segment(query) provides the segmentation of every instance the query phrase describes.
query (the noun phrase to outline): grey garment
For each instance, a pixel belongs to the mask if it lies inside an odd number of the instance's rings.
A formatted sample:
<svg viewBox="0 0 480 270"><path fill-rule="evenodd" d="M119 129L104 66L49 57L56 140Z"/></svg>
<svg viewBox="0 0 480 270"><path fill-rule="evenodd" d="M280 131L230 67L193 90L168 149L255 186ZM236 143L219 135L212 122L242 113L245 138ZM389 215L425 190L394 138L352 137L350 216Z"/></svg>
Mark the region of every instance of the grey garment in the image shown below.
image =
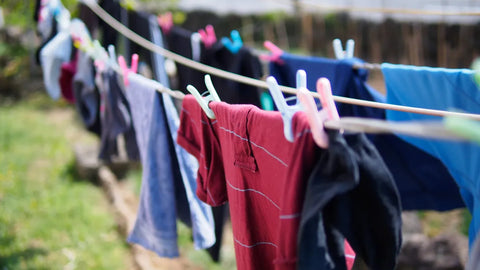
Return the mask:
<svg viewBox="0 0 480 270"><path fill-rule="evenodd" d="M100 106L102 131L101 134L101 143L99 155L99 158L105 161L110 162L115 158L120 156L117 139L119 135L123 135L127 156L129 160L139 160L138 148L136 142L135 132L131 118L129 105L124 94L118 75L111 68L101 74L102 78L102 84L100 87L102 101Z"/></svg>
<svg viewBox="0 0 480 270"><path fill-rule="evenodd" d="M465 270L480 270L480 234L477 234L476 239L473 244L471 249L470 252L467 264Z"/></svg>
<svg viewBox="0 0 480 270"><path fill-rule="evenodd" d="M132 115L143 168L140 201L134 228L127 241L139 244L163 257L175 257L179 255L177 243L176 210L176 200L175 179L179 177L172 162L172 155L164 113L161 107L161 101L155 89L143 84L137 76L130 76L130 83L126 90L126 96L132 108Z"/></svg>
<svg viewBox="0 0 480 270"><path fill-rule="evenodd" d="M195 194L197 186L196 179L198 168L198 161L184 149L177 144L177 133L180 123L178 113L175 107L171 96L167 94L162 94L163 101L163 105L168 126L173 143L176 158L188 201L188 206L190 210L191 221L194 243L195 248L199 249L211 247L215 242L214 222L211 207L200 200ZM168 77L164 68L164 58L159 54L152 54L152 60L156 79L160 81L164 86L169 87ZM163 47L162 35L155 16L150 16L149 21L152 41L156 44Z"/></svg>
<svg viewBox="0 0 480 270"><path fill-rule="evenodd" d="M73 90L75 98L75 102L76 108L84 124L88 130L98 135L101 133L100 116L99 108L100 104L100 94L95 84L93 62L87 54L81 51L78 51L77 71L73 79Z"/></svg>

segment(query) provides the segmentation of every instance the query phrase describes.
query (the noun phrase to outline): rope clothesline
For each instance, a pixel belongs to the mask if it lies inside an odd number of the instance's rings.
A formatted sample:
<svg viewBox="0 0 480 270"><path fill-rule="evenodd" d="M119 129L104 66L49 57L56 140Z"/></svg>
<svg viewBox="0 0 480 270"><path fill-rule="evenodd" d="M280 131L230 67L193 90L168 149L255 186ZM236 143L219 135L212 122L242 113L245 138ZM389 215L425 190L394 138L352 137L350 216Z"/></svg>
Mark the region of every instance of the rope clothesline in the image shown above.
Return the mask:
<svg viewBox="0 0 480 270"><path fill-rule="evenodd" d="M264 89L268 89L268 84L264 81L244 76L209 66L174 53L159 46L140 36L118 21L104 10L93 0L79 0L84 3L100 18L117 31L134 42L149 50L162 55L178 63L203 72L230 80ZM337 102L361 106L372 107L382 109L399 111L443 117L448 116L456 116L476 120L480 120L480 115L476 114L455 112L445 111L398 105L362 100L334 95L333 99ZM283 92L296 95L297 91L294 87L279 86ZM319 98L318 93L311 92L312 96Z"/></svg>
<svg viewBox="0 0 480 270"><path fill-rule="evenodd" d="M299 1L295 3L297 3L301 6L313 7L319 10L325 11L340 12L356 12L371 13L394 14L417 15L451 16L480 16L480 11L456 11L434 10L423 10L400 8L371 7L366 7L333 5L323 4L306 1ZM292 5L292 1L278 0L266 0L268 1L290 6Z"/></svg>

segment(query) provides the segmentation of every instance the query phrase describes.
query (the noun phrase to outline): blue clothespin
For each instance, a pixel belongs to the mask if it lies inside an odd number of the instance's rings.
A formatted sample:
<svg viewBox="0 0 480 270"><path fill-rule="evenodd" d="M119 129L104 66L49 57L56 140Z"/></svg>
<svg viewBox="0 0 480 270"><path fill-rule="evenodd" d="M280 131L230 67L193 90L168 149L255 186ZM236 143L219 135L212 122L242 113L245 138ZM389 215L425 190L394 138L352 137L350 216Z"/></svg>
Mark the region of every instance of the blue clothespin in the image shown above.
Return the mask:
<svg viewBox="0 0 480 270"><path fill-rule="evenodd" d="M238 52L241 48L243 46L243 42L238 31L236 30L232 30L231 33L231 38L232 40L226 37L223 37L221 40L222 44L230 51L234 54Z"/></svg>

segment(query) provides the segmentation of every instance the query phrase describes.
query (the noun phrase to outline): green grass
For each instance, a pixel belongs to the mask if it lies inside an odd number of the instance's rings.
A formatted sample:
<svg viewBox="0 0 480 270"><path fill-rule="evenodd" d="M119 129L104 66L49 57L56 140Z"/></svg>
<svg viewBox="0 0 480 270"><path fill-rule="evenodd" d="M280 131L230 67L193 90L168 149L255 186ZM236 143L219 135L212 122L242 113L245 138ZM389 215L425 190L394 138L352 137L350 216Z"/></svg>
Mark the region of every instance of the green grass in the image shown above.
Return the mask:
<svg viewBox="0 0 480 270"><path fill-rule="evenodd" d="M73 172L73 152L65 133L73 128L73 121L52 120L51 111L53 104L45 97L13 105L0 105L0 269L127 269L129 253L125 241L118 236L113 215L109 213L108 205L101 190L91 184L78 180Z"/></svg>

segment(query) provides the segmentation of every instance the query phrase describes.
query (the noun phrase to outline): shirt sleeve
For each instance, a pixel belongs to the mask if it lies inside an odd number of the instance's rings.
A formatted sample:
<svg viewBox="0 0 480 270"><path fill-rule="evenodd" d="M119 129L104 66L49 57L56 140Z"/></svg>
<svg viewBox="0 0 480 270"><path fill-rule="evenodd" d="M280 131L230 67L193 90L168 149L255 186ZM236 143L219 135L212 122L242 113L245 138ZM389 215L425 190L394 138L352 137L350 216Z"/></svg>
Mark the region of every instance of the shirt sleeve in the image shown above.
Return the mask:
<svg viewBox="0 0 480 270"><path fill-rule="evenodd" d="M178 144L184 148L191 154L196 157L199 163L199 167L197 175L197 189L196 194L202 201L212 206L218 206L223 204L228 200L227 196L225 176L220 145L216 130L216 120L209 119L205 114L193 96L187 95L183 101L177 140Z"/></svg>

